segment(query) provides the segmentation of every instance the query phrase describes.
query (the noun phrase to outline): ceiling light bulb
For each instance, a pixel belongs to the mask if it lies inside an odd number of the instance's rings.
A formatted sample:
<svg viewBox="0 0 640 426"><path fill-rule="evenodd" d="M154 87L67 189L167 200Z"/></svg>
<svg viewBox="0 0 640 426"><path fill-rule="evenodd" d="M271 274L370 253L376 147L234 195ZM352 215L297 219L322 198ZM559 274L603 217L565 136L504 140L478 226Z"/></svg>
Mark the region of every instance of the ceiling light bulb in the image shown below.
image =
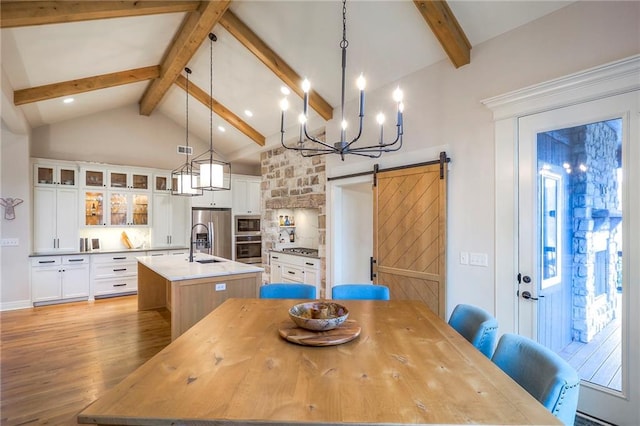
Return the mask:
<svg viewBox="0 0 640 426"><path fill-rule="evenodd" d="M393 97L394 101L400 103L403 99L403 94L402 90L399 89L399 86L393 93Z"/></svg>
<svg viewBox="0 0 640 426"><path fill-rule="evenodd" d="M306 93L308 93L310 89L311 85L308 79L305 78L302 83L302 90Z"/></svg>
<svg viewBox="0 0 640 426"><path fill-rule="evenodd" d="M225 127L224 127L221 125L220 125L217 127L220 132L224 132L226 131Z"/></svg>
<svg viewBox="0 0 640 426"><path fill-rule="evenodd" d="M384 123L385 119L385 117L383 113L380 113L376 116L376 120L379 125L382 125Z"/></svg>
<svg viewBox="0 0 640 426"><path fill-rule="evenodd" d="M289 103L287 99L288 98L283 98L280 103L280 107L282 111L286 111L289 107Z"/></svg>
<svg viewBox="0 0 640 426"><path fill-rule="evenodd" d="M253 115L252 111L251 111L247 109L244 112L244 114L248 117L253 117Z"/></svg>
<svg viewBox="0 0 640 426"><path fill-rule="evenodd" d="M74 103L74 98L65 98L63 101L63 103L68 104L72 103L73 101Z"/></svg>
<svg viewBox="0 0 640 426"><path fill-rule="evenodd" d="M342 130L346 130L347 126L347 122L348 121L344 120L341 122L341 126Z"/></svg>
<svg viewBox="0 0 640 426"><path fill-rule="evenodd" d="M281 86L280 90L283 95L288 96L290 94L290 90L289 88L285 86Z"/></svg>
<svg viewBox="0 0 640 426"><path fill-rule="evenodd" d="M360 91L362 91L365 89L366 85L366 81L362 73L361 73L356 82L357 86Z"/></svg>
<svg viewBox="0 0 640 426"><path fill-rule="evenodd" d="M305 124L307 120L307 117L302 113L298 116L298 120L300 124Z"/></svg>
<svg viewBox="0 0 640 426"><path fill-rule="evenodd" d="M401 101L398 106L398 109L400 113L403 113L404 109L404 105Z"/></svg>

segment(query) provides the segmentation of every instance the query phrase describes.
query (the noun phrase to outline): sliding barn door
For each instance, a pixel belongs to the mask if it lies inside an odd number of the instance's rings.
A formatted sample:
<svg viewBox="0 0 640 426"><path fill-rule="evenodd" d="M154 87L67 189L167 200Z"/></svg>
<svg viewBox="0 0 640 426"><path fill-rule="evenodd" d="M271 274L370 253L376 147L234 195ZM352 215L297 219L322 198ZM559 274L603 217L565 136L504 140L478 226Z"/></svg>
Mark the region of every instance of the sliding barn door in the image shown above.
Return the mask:
<svg viewBox="0 0 640 426"><path fill-rule="evenodd" d="M443 319L446 311L445 299L446 193L446 170L446 165L437 164L420 166L376 173L374 192L374 246L375 272L374 283L389 286L392 299L404 299L421 300Z"/></svg>

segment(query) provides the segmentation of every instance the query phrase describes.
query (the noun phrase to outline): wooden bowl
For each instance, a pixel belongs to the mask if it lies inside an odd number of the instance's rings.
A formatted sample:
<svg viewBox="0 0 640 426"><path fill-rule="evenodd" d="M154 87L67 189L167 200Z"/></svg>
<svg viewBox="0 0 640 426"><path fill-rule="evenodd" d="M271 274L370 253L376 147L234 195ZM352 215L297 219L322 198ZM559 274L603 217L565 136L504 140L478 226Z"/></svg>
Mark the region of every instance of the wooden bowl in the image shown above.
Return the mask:
<svg viewBox="0 0 640 426"><path fill-rule="evenodd" d="M308 302L295 305L289 309L289 315L296 325L302 328L315 331L324 331L336 328L346 320L349 314L347 308L339 304L331 302Z"/></svg>

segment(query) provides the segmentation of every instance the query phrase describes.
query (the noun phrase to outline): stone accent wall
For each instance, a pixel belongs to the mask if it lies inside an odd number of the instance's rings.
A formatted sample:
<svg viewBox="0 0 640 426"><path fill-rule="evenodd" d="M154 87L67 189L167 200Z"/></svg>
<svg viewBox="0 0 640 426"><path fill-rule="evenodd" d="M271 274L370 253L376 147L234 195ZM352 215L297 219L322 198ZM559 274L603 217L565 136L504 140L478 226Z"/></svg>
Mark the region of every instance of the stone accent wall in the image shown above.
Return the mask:
<svg viewBox="0 0 640 426"><path fill-rule="evenodd" d="M280 147L261 154L262 180L262 233L263 263L265 270L263 277L263 282L269 282L270 270L268 263L270 250L274 248L278 240L279 231L277 209L309 208L318 209L319 255L321 259L321 269L322 281L320 297L325 297L326 279L326 169L324 156L308 157L302 157L298 152L289 150Z"/></svg>
<svg viewBox="0 0 640 426"><path fill-rule="evenodd" d="M575 167L571 179L573 199L573 248L573 340L587 343L615 317L617 305L616 288L618 280L619 247L619 203L617 192L618 145L616 132L604 122L577 127L576 139L584 142L573 144L573 163L577 166L583 164L587 169L582 171ZM605 288L597 288L596 277L605 274ZM604 261L597 262L597 253L605 253Z"/></svg>

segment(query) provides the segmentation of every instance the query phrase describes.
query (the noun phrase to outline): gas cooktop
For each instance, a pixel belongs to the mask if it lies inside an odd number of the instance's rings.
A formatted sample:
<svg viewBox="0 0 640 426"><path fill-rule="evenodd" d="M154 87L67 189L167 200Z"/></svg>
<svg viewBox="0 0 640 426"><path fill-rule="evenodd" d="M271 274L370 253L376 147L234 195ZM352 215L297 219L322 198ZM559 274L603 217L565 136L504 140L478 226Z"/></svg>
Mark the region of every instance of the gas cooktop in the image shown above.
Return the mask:
<svg viewBox="0 0 640 426"><path fill-rule="evenodd" d="M291 248L285 248L281 250L285 253L287 253L298 254L308 256L316 256L318 255L318 251L317 249L298 247L295 247Z"/></svg>

